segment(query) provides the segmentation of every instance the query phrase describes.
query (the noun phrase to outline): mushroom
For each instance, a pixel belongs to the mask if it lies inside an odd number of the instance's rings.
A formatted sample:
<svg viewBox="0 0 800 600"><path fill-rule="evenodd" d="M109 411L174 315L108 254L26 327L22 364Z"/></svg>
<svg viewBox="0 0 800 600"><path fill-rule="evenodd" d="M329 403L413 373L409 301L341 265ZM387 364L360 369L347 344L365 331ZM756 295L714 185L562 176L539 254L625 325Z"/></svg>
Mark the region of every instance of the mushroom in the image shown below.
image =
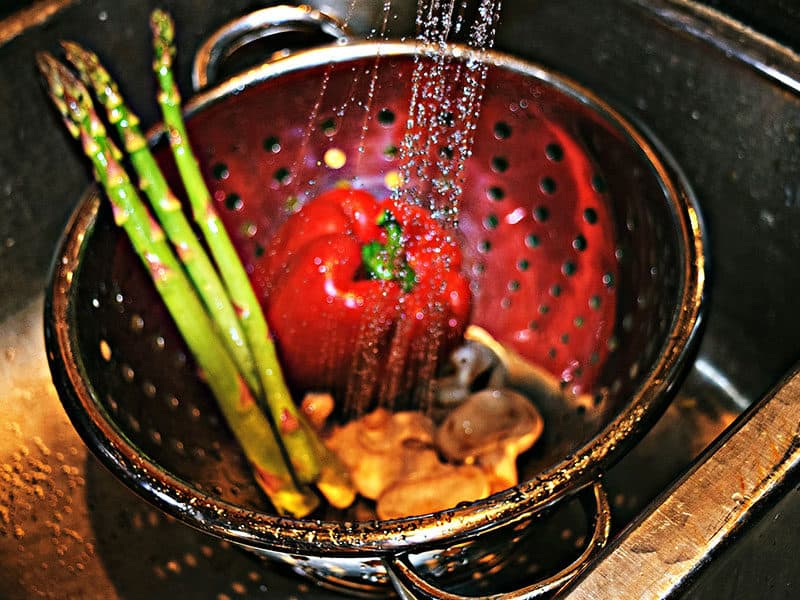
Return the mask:
<svg viewBox="0 0 800 600"><path fill-rule="evenodd" d="M478 326L470 325L465 332L465 339L482 347L495 356L495 367L490 380L489 387L509 387L523 390L535 397L550 396L563 397L563 393L557 379L547 370L532 363L498 341L486 330Z"/></svg>
<svg viewBox="0 0 800 600"><path fill-rule="evenodd" d="M401 478L386 490L377 500L376 511L379 518L388 519L417 516L451 508L463 502L475 501L489 495L490 487L486 476L482 470L472 465L451 465L439 463L423 474Z"/></svg>
<svg viewBox="0 0 800 600"><path fill-rule="evenodd" d="M451 353L450 360L454 373L448 376L442 377L435 381L435 397L438 405L444 408L450 408L463 402L469 396L473 382L484 373L498 366L498 359L495 353L484 344L476 341L467 341Z"/></svg>
<svg viewBox="0 0 800 600"><path fill-rule="evenodd" d="M535 399L560 401L564 396L557 379L545 369L532 363L495 339L487 330L475 325L469 325L464 334L465 342L450 355L450 363L454 372L434 381L435 396L435 409L434 418L437 422L441 421L449 410L465 401L475 389L476 381L483 376L487 388L512 388L522 390Z"/></svg>
<svg viewBox="0 0 800 600"><path fill-rule="evenodd" d="M463 404L452 411L436 431L436 445L444 457L453 462L479 465L488 476L492 493L516 485L518 481L516 462L518 455L530 448L540 438L543 428L543 420L539 412L525 396L507 388L485 390L472 394Z"/></svg>
<svg viewBox="0 0 800 600"><path fill-rule="evenodd" d="M434 426L432 422L421 413L409 411L391 413L383 408L334 429L325 442L346 466L357 489L365 498L376 499L397 480L417 476L440 464L438 456L433 447Z"/></svg>

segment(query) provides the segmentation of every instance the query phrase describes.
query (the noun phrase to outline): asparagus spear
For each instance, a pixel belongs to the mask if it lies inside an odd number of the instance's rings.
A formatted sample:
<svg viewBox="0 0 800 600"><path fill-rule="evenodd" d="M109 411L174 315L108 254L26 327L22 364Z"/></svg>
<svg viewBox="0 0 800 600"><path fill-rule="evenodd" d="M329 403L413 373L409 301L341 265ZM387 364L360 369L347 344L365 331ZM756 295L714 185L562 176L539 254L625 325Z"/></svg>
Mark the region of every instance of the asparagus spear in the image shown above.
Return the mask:
<svg viewBox="0 0 800 600"><path fill-rule="evenodd" d="M195 220L198 224L226 285L229 295L237 309L254 358L264 393L256 399L267 404L263 409L270 413L300 481L313 482L319 476L319 463L306 430L300 425L300 416L285 383L265 317L234 247L211 201L210 195L190 145L181 110L181 98L173 77L172 64L174 53L174 24L167 12L156 9L151 16L155 58L153 66L160 85L159 101L173 154L187 192Z"/></svg>
<svg viewBox="0 0 800 600"><path fill-rule="evenodd" d="M185 216L180 202L173 193L157 164L139 127L139 119L125 103L115 83L96 55L73 42L62 42L67 58L77 69L85 85L92 87L96 97L106 110L107 119L116 129L139 179L141 189L145 192L156 215L172 244L206 307L239 370L256 396L261 395L261 385L256 373L254 363L237 315L228 297L222 282Z"/></svg>
<svg viewBox="0 0 800 600"><path fill-rule="evenodd" d="M83 150L92 163L97 178L105 190L112 207L116 224L124 229L137 253L149 271L159 293L183 337L204 373L225 417L256 473L256 479L272 501L279 513L301 517L311 513L319 500L308 488L296 486L266 417L256 403L228 353L220 350L221 346L214 326L172 251L159 225L153 220L119 161L120 152L105 134L105 128L94 110L88 91L76 77L50 55L42 53L37 56L37 64L47 83L49 94L73 136L81 142Z"/></svg>

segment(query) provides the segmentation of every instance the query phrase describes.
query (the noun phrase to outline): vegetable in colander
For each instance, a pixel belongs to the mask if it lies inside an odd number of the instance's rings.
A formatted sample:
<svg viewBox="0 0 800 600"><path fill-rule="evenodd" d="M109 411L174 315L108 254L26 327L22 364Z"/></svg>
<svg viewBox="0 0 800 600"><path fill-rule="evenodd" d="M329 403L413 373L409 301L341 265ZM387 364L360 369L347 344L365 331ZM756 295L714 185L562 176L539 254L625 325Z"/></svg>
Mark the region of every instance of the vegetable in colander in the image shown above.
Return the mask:
<svg viewBox="0 0 800 600"><path fill-rule="evenodd" d="M349 188L335 188L319 195L287 220L272 239L260 261L254 267L253 284L262 296L288 378L298 387L344 392L349 387L365 401L378 395L388 402L409 389L422 361L428 364L449 352L462 336L470 310L469 282L461 272L461 252L446 230L423 208L398 200L377 200L370 192ZM363 343L370 356L383 357L372 364L362 364L358 346ZM358 382L351 381L361 369L370 371Z"/></svg>
<svg viewBox="0 0 800 600"><path fill-rule="evenodd" d="M151 17L155 58L153 65L161 90L158 97L174 158L185 186L193 214L221 274L238 314L257 367L264 393L256 397L265 401L264 409L270 413L300 481L311 482L319 475L319 463L304 428L300 426L300 416L284 381L266 320L245 271L227 232L218 216L190 145L181 110L181 98L172 74L172 61L175 53L174 40L174 24L170 16L162 10L154 10Z"/></svg>
<svg viewBox="0 0 800 600"><path fill-rule="evenodd" d="M254 470L257 481L280 513L304 517L318 505L318 499L308 487L296 485L268 420L256 403L246 383L219 338L214 324L209 317L171 248L159 224L153 219L120 163L121 152L107 136L105 128L95 111L88 91L72 73L47 53L37 55L38 66L46 81L51 99L61 114L70 133L81 142L83 151L92 162L96 177L105 190L112 207L116 224L124 229L134 249L146 267L162 299L187 345L194 356L226 419Z"/></svg>

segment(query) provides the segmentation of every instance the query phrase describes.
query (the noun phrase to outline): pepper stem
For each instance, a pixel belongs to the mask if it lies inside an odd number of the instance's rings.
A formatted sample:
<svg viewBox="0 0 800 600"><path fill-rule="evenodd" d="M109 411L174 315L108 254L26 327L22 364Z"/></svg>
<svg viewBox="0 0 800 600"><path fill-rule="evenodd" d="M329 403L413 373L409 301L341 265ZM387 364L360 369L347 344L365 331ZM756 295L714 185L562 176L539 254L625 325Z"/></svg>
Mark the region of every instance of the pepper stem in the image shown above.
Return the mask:
<svg viewBox="0 0 800 600"><path fill-rule="evenodd" d="M404 292L408 293L412 290L416 281L416 276L413 270L406 261L404 256L403 235L402 228L392 213L387 209L381 213L376 222L381 227L385 230L387 240L385 244L378 241L373 241L362 246L362 260L365 266L369 278L388 281L396 281L400 283Z"/></svg>

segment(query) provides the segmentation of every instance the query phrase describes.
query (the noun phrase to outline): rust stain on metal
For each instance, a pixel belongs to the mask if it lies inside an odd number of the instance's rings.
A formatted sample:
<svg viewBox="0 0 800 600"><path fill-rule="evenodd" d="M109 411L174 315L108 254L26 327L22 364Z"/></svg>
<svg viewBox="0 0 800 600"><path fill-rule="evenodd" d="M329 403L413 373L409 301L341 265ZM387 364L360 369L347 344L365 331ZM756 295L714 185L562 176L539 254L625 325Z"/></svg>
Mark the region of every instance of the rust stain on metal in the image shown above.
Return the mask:
<svg viewBox="0 0 800 600"><path fill-rule="evenodd" d="M54 15L70 5L74 4L77 0L40 0L29 7L21 10L0 22L0 46L4 45L31 27L43 24Z"/></svg>

